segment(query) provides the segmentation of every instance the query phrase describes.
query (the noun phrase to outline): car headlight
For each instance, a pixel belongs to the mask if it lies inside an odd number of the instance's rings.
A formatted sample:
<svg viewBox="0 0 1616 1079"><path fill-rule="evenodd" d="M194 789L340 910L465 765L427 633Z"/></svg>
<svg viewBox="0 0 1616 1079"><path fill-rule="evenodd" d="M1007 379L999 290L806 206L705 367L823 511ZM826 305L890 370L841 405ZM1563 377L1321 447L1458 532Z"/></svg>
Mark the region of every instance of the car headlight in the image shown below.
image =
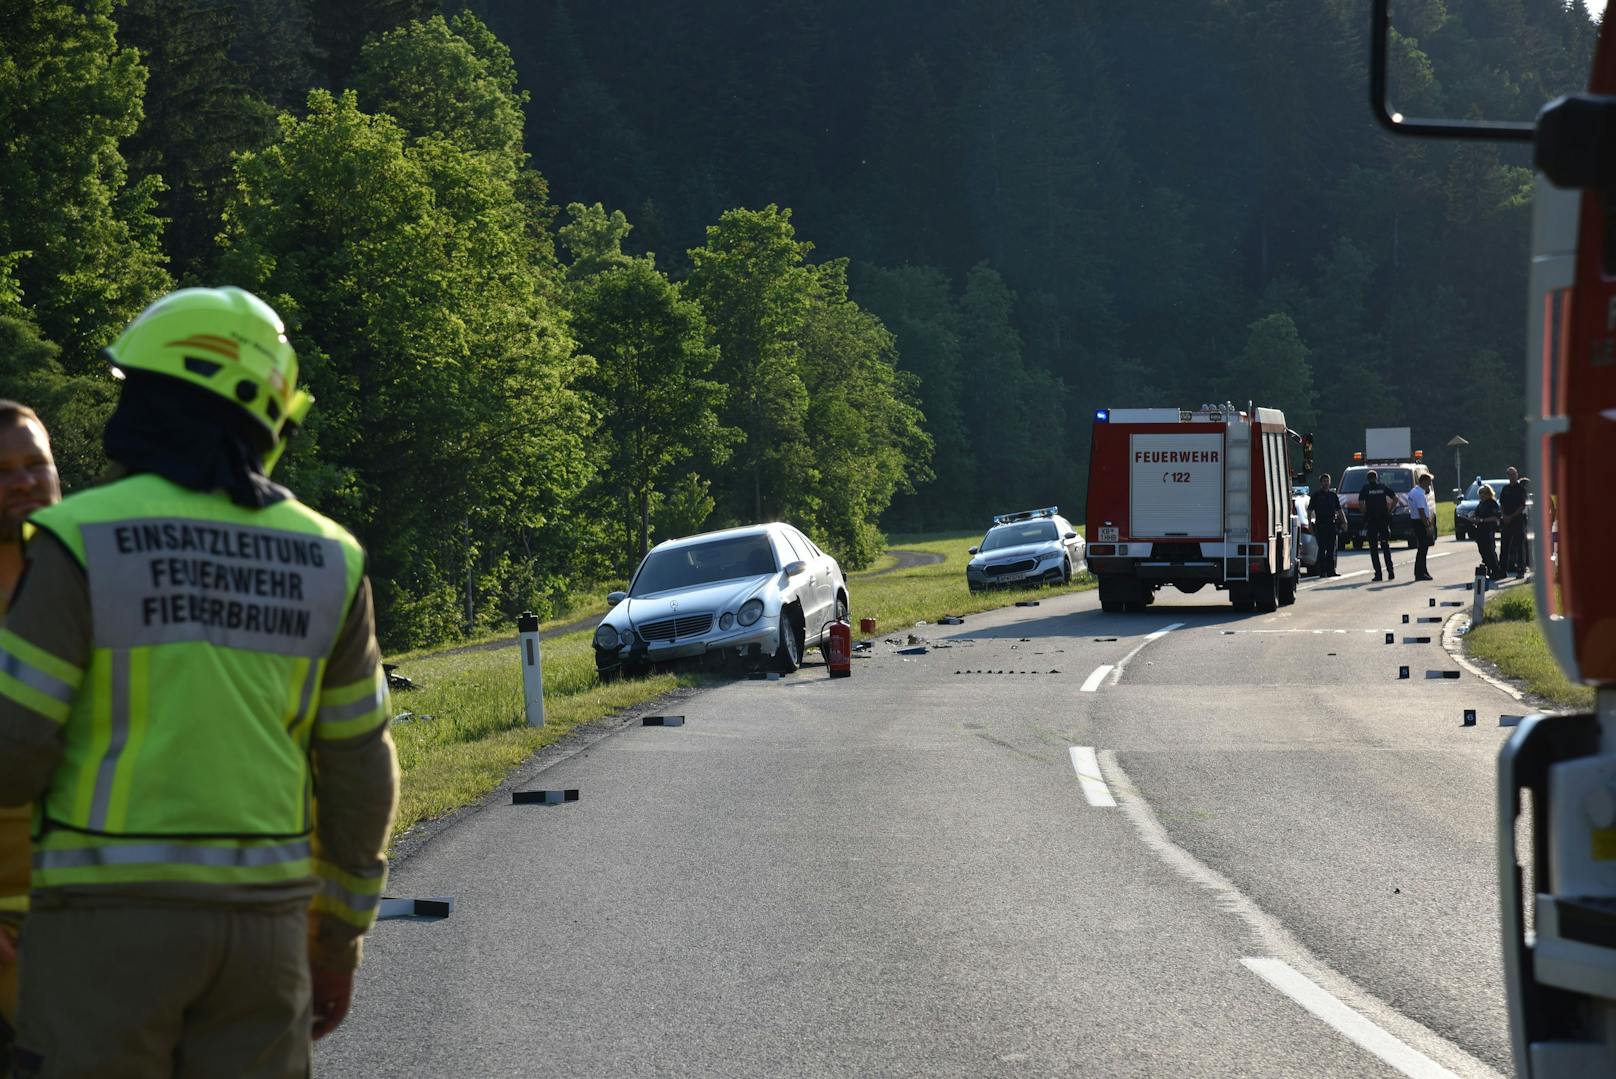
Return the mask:
<svg viewBox="0 0 1616 1079"><path fill-rule="evenodd" d="M603 623L597 628L594 637L595 647L605 650L618 647L620 638L617 630L609 624Z"/></svg>
<svg viewBox="0 0 1616 1079"><path fill-rule="evenodd" d="M626 647L631 646L636 642L636 636L632 630L624 630L621 635L621 644Z"/></svg>
<svg viewBox="0 0 1616 1079"><path fill-rule="evenodd" d="M735 625L735 615L731 613L725 613L720 617L719 624L721 630L729 630Z"/></svg>
<svg viewBox="0 0 1616 1079"><path fill-rule="evenodd" d="M757 622L764 612L764 605L761 599L754 598L745 602L739 609L737 616L738 623L743 626L750 626Z"/></svg>

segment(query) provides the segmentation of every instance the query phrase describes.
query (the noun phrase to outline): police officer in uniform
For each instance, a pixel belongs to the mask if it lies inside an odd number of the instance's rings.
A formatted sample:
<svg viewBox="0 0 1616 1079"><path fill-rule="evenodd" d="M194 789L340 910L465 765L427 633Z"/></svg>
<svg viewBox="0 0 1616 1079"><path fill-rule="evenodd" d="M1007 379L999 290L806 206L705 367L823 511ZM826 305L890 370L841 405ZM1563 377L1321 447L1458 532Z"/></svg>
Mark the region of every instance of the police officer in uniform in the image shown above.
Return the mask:
<svg viewBox="0 0 1616 1079"><path fill-rule="evenodd" d="M1337 559L1339 540L1338 520L1342 515L1341 501L1331 485L1331 475L1321 474L1317 488L1309 499L1309 514L1313 521L1313 530L1318 546L1318 555L1315 567L1315 575L1322 577L1337 577Z"/></svg>
<svg viewBox="0 0 1616 1079"><path fill-rule="evenodd" d="M351 535L266 478L289 419L300 417L309 400L296 389L297 362L276 312L248 292L223 288L177 290L146 308L107 351L124 384L104 442L124 477L35 512L26 568L0 637L0 805L35 803L32 904L26 931L15 1067L23 1076L307 1075L311 1042L339 1024L348 1007L361 936L373 921L385 878L385 845L397 797L397 769L363 552Z"/></svg>
<svg viewBox="0 0 1616 1079"><path fill-rule="evenodd" d="M1374 570L1372 581L1382 581L1382 570L1381 559L1384 554L1386 579L1395 580L1389 543L1391 522L1394 508L1397 504L1397 495L1379 481L1378 472L1371 470L1366 474L1366 483L1359 495Z"/></svg>

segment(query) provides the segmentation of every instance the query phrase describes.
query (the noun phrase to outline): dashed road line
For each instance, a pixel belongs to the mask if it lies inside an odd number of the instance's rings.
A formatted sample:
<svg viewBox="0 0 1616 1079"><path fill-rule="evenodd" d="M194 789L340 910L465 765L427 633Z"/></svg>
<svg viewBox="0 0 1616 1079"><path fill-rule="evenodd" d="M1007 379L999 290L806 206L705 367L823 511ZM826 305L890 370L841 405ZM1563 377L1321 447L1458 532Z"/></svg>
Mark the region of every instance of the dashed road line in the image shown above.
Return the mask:
<svg viewBox="0 0 1616 1079"><path fill-rule="evenodd" d="M1087 746L1070 746L1069 751L1072 764L1086 799L1091 806L1102 807L1115 807L1117 803L1101 772L1095 749Z"/></svg>
<svg viewBox="0 0 1616 1079"><path fill-rule="evenodd" d="M1232 881L1175 843L1118 761L1114 751L1106 750L1097 755L1120 798L1119 805L1134 825L1143 842L1169 866L1188 881L1213 893L1220 908L1243 921L1263 957L1291 969L1363 1020L1429 1063L1434 1070L1403 1072L1413 1076L1447 1079L1451 1076L1501 1078L1497 1071L1449 1040L1376 997L1321 961L1278 920L1239 890ZM1250 967L1264 977L1276 967Z"/></svg>

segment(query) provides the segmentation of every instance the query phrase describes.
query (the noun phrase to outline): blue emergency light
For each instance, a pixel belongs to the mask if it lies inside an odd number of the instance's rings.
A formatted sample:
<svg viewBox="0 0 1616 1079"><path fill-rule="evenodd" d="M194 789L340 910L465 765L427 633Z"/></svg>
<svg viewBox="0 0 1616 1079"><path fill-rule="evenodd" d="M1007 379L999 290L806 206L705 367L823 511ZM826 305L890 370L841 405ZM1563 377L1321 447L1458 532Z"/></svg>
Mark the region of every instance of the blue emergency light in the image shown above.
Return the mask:
<svg viewBox="0 0 1616 1079"><path fill-rule="evenodd" d="M1095 422L1109 422L1109 409L1097 409L1095 412Z"/></svg>

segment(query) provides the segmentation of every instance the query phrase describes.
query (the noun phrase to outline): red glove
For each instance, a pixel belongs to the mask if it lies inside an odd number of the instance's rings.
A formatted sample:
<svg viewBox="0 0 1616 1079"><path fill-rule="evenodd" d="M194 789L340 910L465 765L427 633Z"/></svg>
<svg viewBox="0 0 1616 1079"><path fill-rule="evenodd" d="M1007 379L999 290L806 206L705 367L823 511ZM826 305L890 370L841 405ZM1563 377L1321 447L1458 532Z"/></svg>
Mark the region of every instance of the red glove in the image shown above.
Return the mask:
<svg viewBox="0 0 1616 1079"><path fill-rule="evenodd" d="M329 970L311 966L313 1015L312 1038L317 1041L337 1028L350 1010L353 988L354 972Z"/></svg>

